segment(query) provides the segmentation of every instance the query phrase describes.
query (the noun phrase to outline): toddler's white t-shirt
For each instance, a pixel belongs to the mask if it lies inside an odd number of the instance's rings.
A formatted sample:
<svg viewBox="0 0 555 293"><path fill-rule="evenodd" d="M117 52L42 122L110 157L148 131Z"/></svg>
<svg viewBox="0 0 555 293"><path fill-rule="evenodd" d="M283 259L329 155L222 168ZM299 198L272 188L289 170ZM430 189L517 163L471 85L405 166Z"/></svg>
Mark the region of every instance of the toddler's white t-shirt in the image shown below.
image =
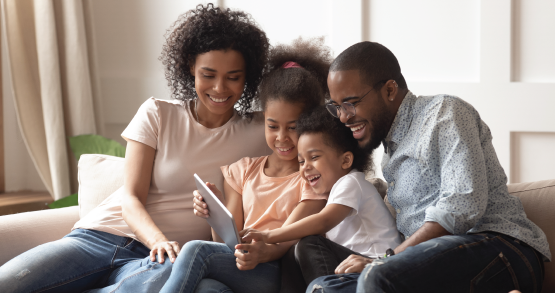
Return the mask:
<svg viewBox="0 0 555 293"><path fill-rule="evenodd" d="M395 249L402 241L401 236L396 227L395 221L375 187L369 182L365 180L365 174L353 169L350 173L340 178L333 186L328 199L327 205L334 204L339 204L350 207L354 210L338 225L326 233L327 238L351 250L372 258L383 256L388 248Z"/></svg>

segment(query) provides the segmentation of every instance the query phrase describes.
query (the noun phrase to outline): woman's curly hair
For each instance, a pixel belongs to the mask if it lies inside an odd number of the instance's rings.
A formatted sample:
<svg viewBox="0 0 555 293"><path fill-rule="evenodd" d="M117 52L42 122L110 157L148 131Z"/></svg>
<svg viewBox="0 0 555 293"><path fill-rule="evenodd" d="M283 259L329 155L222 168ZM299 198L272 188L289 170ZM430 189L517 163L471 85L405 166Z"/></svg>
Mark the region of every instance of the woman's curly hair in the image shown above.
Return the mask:
<svg viewBox="0 0 555 293"><path fill-rule="evenodd" d="M304 111L323 104L325 97L328 93L327 78L330 65L333 60L330 48L325 45L323 37L305 40L301 38L295 39L291 45L285 45L281 44L276 46L270 50L269 72L264 77L260 85L260 93L259 98L263 110L269 100L283 100L288 102L299 103L303 105ZM302 68L282 68L283 64L289 61L299 63Z"/></svg>
<svg viewBox="0 0 555 293"><path fill-rule="evenodd" d="M353 162L351 168L356 169L361 172L371 172L373 164L370 153L363 150L358 146L358 142L353 136L351 129L349 128L337 118L333 117L324 106L316 107L313 111L302 113L296 124L296 131L299 137L304 134L322 134L323 139L326 144L341 153L349 151L353 153Z"/></svg>
<svg viewBox="0 0 555 293"><path fill-rule="evenodd" d="M236 104L235 109L243 116L248 115L253 112L253 103L261 80L267 65L269 46L269 41L264 32L258 26L249 14L241 11L223 10L210 3L205 6L201 5L181 15L165 34L166 42L163 47L162 53L159 58L165 67L165 76L172 93L172 97L185 102L198 97L195 88L195 78L190 72L190 68L195 62L198 55L214 50L232 49L241 53L245 61L246 71L246 82L242 96Z"/></svg>

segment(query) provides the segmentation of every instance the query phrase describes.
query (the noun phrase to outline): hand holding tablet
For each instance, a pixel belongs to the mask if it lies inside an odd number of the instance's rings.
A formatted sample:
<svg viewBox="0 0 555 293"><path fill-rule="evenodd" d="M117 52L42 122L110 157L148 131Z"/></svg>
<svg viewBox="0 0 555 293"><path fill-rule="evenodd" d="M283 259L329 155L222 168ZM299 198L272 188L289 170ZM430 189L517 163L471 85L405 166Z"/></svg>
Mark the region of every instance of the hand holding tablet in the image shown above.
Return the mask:
<svg viewBox="0 0 555 293"><path fill-rule="evenodd" d="M201 178L195 173L194 176L197 188L204 201L209 208L209 214L205 216L201 215L201 213L198 209L194 210L196 215L205 218L214 230L224 241L230 249L235 250L235 245L240 244L241 242L233 216L214 193L209 189ZM197 205L199 204L195 201Z"/></svg>

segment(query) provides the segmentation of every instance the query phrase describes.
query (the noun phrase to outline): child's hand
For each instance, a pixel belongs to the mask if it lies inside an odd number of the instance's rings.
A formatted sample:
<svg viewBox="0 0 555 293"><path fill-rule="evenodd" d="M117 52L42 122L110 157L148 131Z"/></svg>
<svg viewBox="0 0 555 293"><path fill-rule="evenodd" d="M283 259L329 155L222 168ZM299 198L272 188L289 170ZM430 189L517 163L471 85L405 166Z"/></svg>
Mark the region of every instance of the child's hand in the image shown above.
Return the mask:
<svg viewBox="0 0 555 293"><path fill-rule="evenodd" d="M248 228L244 230L243 230L239 233L242 238L242 242L245 243L250 243L253 241L252 240L265 242L266 244L269 237L269 233L268 232L264 232L253 229Z"/></svg>
<svg viewBox="0 0 555 293"><path fill-rule="evenodd" d="M194 210L194 214L199 217L204 218L208 218L209 216L209 212L207 204L204 201L202 195L197 191L199 190L195 190L193 193L194 197L193 198L194 205L193 203Z"/></svg>
<svg viewBox="0 0 555 293"><path fill-rule="evenodd" d="M208 207L202 196L198 191L199 190L195 190L193 193L194 197L193 200L194 214L199 217L204 218L208 218L209 216L209 212ZM221 201L223 198L222 194L214 184L207 182L206 181L206 185Z"/></svg>
<svg viewBox="0 0 555 293"><path fill-rule="evenodd" d="M249 270L253 269L260 263L264 263L268 261L267 257L269 253L267 251L267 245L263 241L259 241L254 240L249 244L244 243L236 245L235 248L236 249L234 254L236 258L236 265L239 270Z"/></svg>

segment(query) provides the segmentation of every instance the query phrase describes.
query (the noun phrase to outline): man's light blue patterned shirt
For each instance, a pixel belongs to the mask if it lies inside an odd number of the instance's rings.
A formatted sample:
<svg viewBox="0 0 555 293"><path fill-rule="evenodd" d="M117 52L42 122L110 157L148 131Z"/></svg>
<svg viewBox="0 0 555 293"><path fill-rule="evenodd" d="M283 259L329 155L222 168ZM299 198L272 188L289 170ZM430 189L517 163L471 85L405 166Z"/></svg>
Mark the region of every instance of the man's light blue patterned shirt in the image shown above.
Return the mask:
<svg viewBox="0 0 555 293"><path fill-rule="evenodd" d="M542 230L527 218L520 200L508 193L506 175L499 162L492 144L492 138L490 130L473 107L458 97L443 95L417 97L409 91L400 107L389 133L384 142L386 152L382 160L382 168L384 176L388 183L388 199L397 212L397 225L400 232L407 236L413 235L426 221L436 222L453 234L461 234L494 231L514 237L530 245L550 260L551 256L547 239Z"/></svg>

